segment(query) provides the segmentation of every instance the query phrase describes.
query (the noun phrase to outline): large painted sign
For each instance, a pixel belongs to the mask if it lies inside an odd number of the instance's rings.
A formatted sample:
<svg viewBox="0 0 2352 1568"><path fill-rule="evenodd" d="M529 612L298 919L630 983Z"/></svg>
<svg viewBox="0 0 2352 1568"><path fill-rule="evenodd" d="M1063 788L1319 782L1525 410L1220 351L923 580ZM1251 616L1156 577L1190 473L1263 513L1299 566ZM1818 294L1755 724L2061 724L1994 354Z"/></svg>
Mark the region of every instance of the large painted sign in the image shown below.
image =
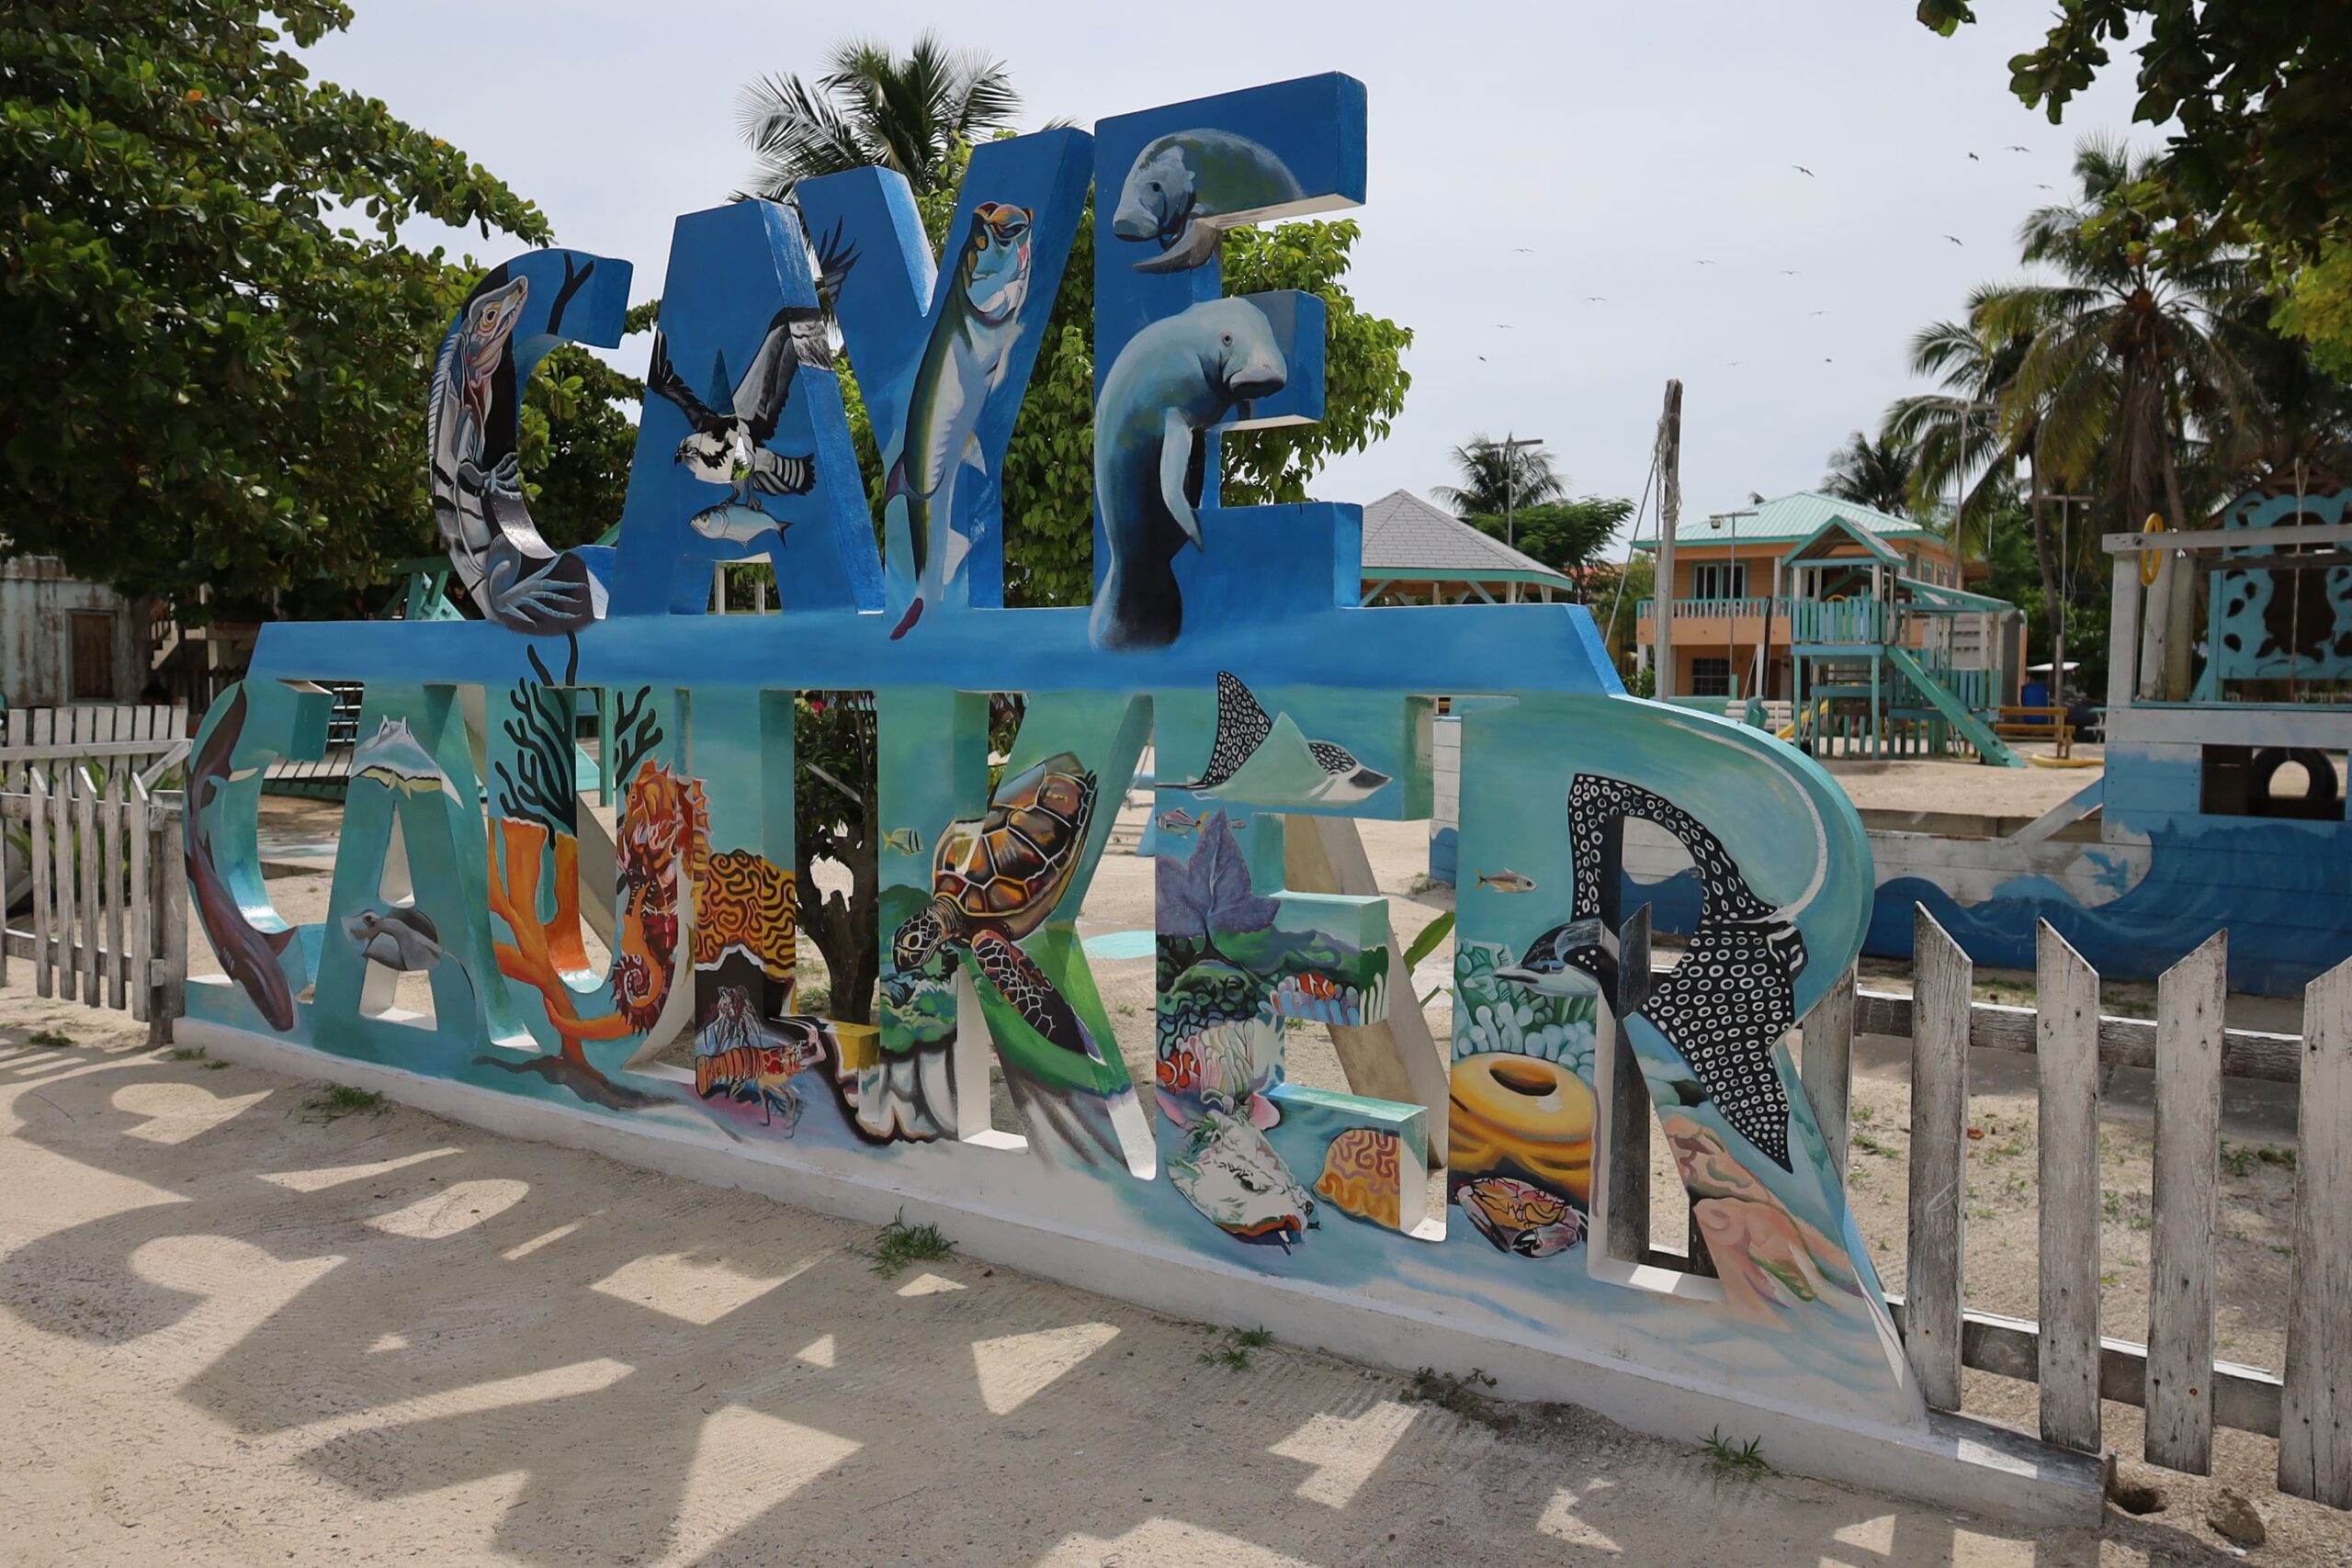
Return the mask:
<svg viewBox="0 0 2352 1568"><path fill-rule="evenodd" d="M748 200L679 220L618 545L556 552L533 529L516 456L516 407L534 363L557 341L613 342L630 270L615 259L538 251L491 273L453 323L434 377L430 446L435 516L482 621L268 626L243 683L209 714L191 767L187 863L197 909L228 978L191 987L191 1013L215 1025L704 1143L734 1157L1001 1208L1145 1258L1182 1256L1753 1398L1904 1427L1924 1416L1784 1036L1857 953L1872 890L1864 833L1843 796L1808 760L1757 732L1625 696L1583 609L1545 605L1362 609L1356 506L1220 504L1221 433L1320 415L1324 306L1309 295L1227 296L1218 257L1226 230L1359 204L1366 193L1364 89L1333 74L989 143L975 152L943 254L933 255L903 181L873 169L804 183L795 209ZM1460 897L1449 1095L1428 1106L1317 1090L1286 1081L1285 1030L1371 1025L1408 1006L1385 901L1287 887L1284 832L1307 817L1419 819L1431 809L1430 723L1441 697L1464 716L1460 853L1486 873ZM1687 955L1627 1024L1633 1054L1720 1280L1607 1257L1598 1155L1616 975L1618 843L1630 818L1658 825L1688 850L1703 901ZM880 1024L858 1028L796 1009L794 810L796 692L874 692L880 745ZM1091 191L1095 285L1095 596L1081 609L1004 609L1001 457ZM297 929L271 908L255 858L259 778L274 761L323 754L327 680L366 684L330 913ZM1156 1009L1134 1073L1077 932L1077 916L1147 746L1157 781ZM591 963L573 739L583 693L595 693L618 795L610 961ZM781 614L706 615L713 561L771 561ZM833 359L855 365L884 472L860 472ZM1026 716L990 784L989 694L1023 693ZM399 975L430 976L430 1026L386 1007ZM1428 1199L1431 1116L1446 1118L1443 1201ZM992 1124L991 1056L1019 1125Z"/></svg>

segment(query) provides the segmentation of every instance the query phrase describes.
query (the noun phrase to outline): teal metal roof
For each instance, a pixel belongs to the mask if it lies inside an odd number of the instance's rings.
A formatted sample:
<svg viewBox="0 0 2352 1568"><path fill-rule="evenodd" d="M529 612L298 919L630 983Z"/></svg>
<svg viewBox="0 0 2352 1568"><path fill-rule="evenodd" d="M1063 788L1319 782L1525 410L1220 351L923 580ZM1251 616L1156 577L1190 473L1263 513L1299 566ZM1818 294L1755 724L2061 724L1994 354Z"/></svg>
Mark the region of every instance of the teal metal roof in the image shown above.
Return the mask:
<svg viewBox="0 0 2352 1568"><path fill-rule="evenodd" d="M1810 539L1834 518L1840 518L1880 538L1933 538L1939 536L1914 518L1897 516L1816 491L1801 491L1724 514L1721 527L1711 525L1709 514L1684 513L1675 533L1677 545L1729 543L1736 525L1737 543L1799 545ZM1657 543L1645 539L1635 547L1654 551Z"/></svg>
<svg viewBox="0 0 2352 1568"><path fill-rule="evenodd" d="M1884 544L1880 536L1842 514L1833 514L1820 527L1786 553L1784 558L1793 559L1811 548L1817 541L1833 535L1850 539L1885 563L1901 566L1903 558Z"/></svg>

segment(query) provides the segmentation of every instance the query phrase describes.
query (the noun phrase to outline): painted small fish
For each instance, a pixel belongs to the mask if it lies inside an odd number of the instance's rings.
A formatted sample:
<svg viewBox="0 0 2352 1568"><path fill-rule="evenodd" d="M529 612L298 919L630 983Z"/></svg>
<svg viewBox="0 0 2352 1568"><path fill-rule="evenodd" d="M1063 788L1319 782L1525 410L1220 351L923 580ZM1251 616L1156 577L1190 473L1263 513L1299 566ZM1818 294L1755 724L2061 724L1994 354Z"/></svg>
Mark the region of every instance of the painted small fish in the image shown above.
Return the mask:
<svg viewBox="0 0 2352 1568"><path fill-rule="evenodd" d="M883 847L895 852L909 855L920 855L923 849L923 840L918 829L908 827L887 830L883 837Z"/></svg>
<svg viewBox="0 0 2352 1568"><path fill-rule="evenodd" d="M1190 834L1197 829L1201 820L1199 817L1180 808L1172 808L1160 812L1155 823L1160 831L1180 835Z"/></svg>
<svg viewBox="0 0 2352 1568"><path fill-rule="evenodd" d="M781 541L783 531L792 525L790 521L771 515L756 504L729 500L704 509L689 517L689 527L707 538L743 545L772 534Z"/></svg>
<svg viewBox="0 0 2352 1568"><path fill-rule="evenodd" d="M1506 870L1494 874L1477 874L1475 886L1489 887L1498 892L1509 894L1525 893L1535 890L1538 886L1534 880L1515 871Z"/></svg>
<svg viewBox="0 0 2352 1568"><path fill-rule="evenodd" d="M1306 972L1295 976L1297 988L1306 995L1318 1000L1335 999L1339 995L1339 987L1328 977L1318 973Z"/></svg>

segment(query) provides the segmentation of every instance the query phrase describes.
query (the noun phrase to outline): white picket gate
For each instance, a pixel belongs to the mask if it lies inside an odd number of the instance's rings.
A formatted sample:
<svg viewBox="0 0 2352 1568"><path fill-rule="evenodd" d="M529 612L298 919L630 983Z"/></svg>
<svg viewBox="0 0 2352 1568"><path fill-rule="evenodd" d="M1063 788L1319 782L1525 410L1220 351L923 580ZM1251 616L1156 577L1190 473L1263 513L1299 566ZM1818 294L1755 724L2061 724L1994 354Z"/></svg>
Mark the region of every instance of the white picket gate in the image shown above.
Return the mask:
<svg viewBox="0 0 2352 1568"><path fill-rule="evenodd" d="M0 986L10 981L10 959L30 960L36 993L129 1013L148 1025L151 1043L167 1043L184 1001L187 962L185 880L182 869L180 791L156 791L119 760L110 769L97 764L28 768L20 792L0 795ZM19 876L29 885L29 905L16 914L6 912L23 900Z"/></svg>
<svg viewBox="0 0 2352 1568"><path fill-rule="evenodd" d="M2082 1452L2100 1450L2102 1399L2144 1408L2146 1461L2188 1473L2210 1473L2216 1426L2278 1438L2280 1491L2352 1509L2352 1229L2343 1222L2352 1212L2352 961L2308 987L2301 1037L2225 1028L2226 933L2218 933L2161 977L2154 1021L2100 1016L2097 973L2047 924L2039 932L2037 1009L1972 1002L1973 964L1924 909L1917 913L1913 997L1856 991L1850 974L1803 1022L1801 1077L1839 1168L1848 1158L1850 1041L1855 1030L1910 1036L1912 1077L1907 1261L1905 1295L1892 1300L1910 1359L1931 1406L1960 1410L1963 1366L2038 1383L2042 1439ZM2296 1180L2283 1367L2278 1372L2214 1359L2221 1090L2225 1075L2299 1083ZM2031 1052L2039 1060L2039 1318L2033 1322L1964 1307L1962 1265L1969 1046ZM2155 1080L2148 1343L2107 1337L2099 1332L2100 1095L2107 1068L2150 1068ZM1645 1138L1611 1159L1613 1180L1626 1160L1648 1156ZM1644 1123L1620 1106L1611 1126ZM1704 1268L1703 1259L1665 1256L1676 1267ZM1615 1080L1638 1094L1638 1074Z"/></svg>

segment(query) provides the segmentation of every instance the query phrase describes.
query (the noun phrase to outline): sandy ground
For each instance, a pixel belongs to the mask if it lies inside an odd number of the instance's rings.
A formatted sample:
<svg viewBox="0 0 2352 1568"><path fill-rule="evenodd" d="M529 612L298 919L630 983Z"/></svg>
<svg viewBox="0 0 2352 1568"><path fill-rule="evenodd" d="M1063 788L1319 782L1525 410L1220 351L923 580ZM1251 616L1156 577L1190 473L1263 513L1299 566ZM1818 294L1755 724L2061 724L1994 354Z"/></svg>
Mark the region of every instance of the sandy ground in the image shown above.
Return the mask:
<svg viewBox="0 0 2352 1568"><path fill-rule="evenodd" d="M1574 1412L1417 1403L1409 1381L1275 1345L1239 1372L1204 1363L1207 1330L965 1259L876 1277L866 1229L398 1110L326 1121L307 1087L259 1071L145 1050L129 1020L31 997L20 973L0 998L0 1392L15 1461L0 1468L0 1562L1303 1563L1619 1560L1639 1563L2207 1563L2229 1554L2203 1518L2219 1483L2253 1496L2272 1530L2256 1562L2352 1563L2352 1519L2275 1494L2271 1441L2222 1432L2212 1482L2124 1464L2166 1495L2162 1512L2040 1537L1787 1477L1723 1478L1699 1454ZM2233 1084L2225 1111L2220 1354L2274 1368L2279 1359L2293 1102L2278 1086ZM1967 1249L1971 1305L2032 1316L2035 1160L2030 1058L1974 1053ZM1853 1201L1889 1290L1901 1289L1908 1119L1905 1042L1866 1037L1857 1046ZM2102 1142L2110 1218L2102 1238L2104 1332L2136 1338L2145 1332L2149 1131L2144 1075L2116 1074ZM1365 838L1404 941L1451 903L1444 889L1411 893L1426 856L1421 826L1370 824ZM1131 812L1080 914L1084 936L1149 927L1151 866L1132 854ZM1130 1067L1149 1073L1150 962L1099 959L1095 967ZM324 909L326 868L291 853L269 877L279 908L300 920ZM2031 1385L1969 1373L1969 1413L2030 1428ZM1290 1069L1303 1082L1346 1088L1328 1039L1298 1031ZM275 841L332 837L332 813L271 801ZM1653 1232L1679 1246L1683 1216L1661 1157ZM2108 1405L2109 1446L2137 1455L2139 1412ZM40 1028L62 1029L70 1047L19 1044Z"/></svg>
<svg viewBox="0 0 2352 1568"><path fill-rule="evenodd" d="M1860 810L1945 813L2030 819L2064 802L2103 775L2101 767L2059 768L2031 765L2018 770L1950 761L1897 758L1877 761L1825 759L1822 762ZM2073 758L2103 762L2103 747L2083 744L2073 749ZM2054 749L2044 742L2013 747L2019 754L2050 756Z"/></svg>

